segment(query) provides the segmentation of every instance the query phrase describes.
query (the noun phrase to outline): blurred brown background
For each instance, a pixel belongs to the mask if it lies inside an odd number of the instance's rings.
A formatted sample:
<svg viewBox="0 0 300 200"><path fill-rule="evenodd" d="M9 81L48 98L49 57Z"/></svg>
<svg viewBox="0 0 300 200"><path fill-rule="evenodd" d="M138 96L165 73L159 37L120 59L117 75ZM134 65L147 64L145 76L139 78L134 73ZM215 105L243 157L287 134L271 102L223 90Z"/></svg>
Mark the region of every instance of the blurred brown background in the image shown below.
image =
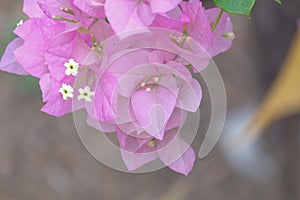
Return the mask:
<svg viewBox="0 0 300 200"><path fill-rule="evenodd" d="M232 49L228 52L219 56L215 60L223 76L227 92L229 110L226 125L221 140L211 154L203 160L198 159L191 174L187 177L175 173L168 169L141 175L121 173L106 167L93 158L82 145L76 132L71 114L59 119L47 115L38 111L42 105L37 79L22 77L0 72L0 200L56 200L109 199L152 200L156 199L171 200L197 200L201 199L210 200L220 199L227 200L282 200L300 200L300 121L299 116L294 116L272 125L254 145L238 151L233 155L227 155L222 147L224 142L252 113L271 84L284 60L297 28L296 19L300 17L300 0L284 1L282 6L277 5L273 0L258 1L250 21L242 16L233 16L233 21L237 38ZM22 0L0 0L0 56L9 41L15 36L11 33L16 23L25 16L21 15ZM206 125L205 116L209 116L209 104L207 96L202 103L202 110L203 126L200 130L194 145L198 148L201 143Z"/></svg>

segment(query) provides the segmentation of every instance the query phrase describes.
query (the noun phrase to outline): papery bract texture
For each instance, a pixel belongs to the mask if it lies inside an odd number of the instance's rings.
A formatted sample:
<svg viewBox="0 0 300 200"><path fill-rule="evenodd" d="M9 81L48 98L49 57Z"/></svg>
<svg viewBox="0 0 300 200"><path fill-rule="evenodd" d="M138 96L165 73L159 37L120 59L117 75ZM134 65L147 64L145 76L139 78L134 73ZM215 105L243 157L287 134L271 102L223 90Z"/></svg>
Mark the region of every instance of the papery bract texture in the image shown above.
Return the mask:
<svg viewBox="0 0 300 200"><path fill-rule="evenodd" d="M202 98L202 91L199 82L193 77L193 73L199 73L207 67L212 57L228 50L231 46L234 38L233 27L228 14L224 13L219 19L219 23L213 31L212 27L218 20L220 9L216 8L206 10L200 1L164 0L24 0L23 12L30 18L19 22L14 32L18 36L7 47L0 61L0 70L20 75L30 75L38 78L42 94L42 100L45 104L41 110L53 116L59 117L81 109L87 109L87 124L105 133L116 133L122 158L129 171L136 170L152 161L159 159L172 170L187 175L191 172L195 159L195 152L188 141L183 136L193 133L181 132L190 112L197 112Z"/></svg>

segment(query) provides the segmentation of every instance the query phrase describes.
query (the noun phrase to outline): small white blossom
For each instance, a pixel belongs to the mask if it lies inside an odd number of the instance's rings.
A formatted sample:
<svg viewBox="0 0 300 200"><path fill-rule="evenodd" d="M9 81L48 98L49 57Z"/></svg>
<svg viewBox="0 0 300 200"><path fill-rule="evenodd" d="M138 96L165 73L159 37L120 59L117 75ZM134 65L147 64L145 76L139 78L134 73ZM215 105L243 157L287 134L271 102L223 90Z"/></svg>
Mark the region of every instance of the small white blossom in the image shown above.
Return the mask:
<svg viewBox="0 0 300 200"><path fill-rule="evenodd" d="M24 20L21 20L15 25L18 27L20 27L22 24L23 26Z"/></svg>
<svg viewBox="0 0 300 200"><path fill-rule="evenodd" d="M73 59L68 59L70 60L63 65L66 67L65 74L68 76L72 75L75 76L78 74L79 64L80 63L78 63Z"/></svg>
<svg viewBox="0 0 300 200"><path fill-rule="evenodd" d="M147 93L151 92L152 89L149 87L147 89L146 87L146 92L149 92Z"/></svg>
<svg viewBox="0 0 300 200"><path fill-rule="evenodd" d="M160 79L159 77L155 77L154 80L155 83L157 83L161 80Z"/></svg>
<svg viewBox="0 0 300 200"><path fill-rule="evenodd" d="M142 87L143 87L147 84L144 82L143 82L139 85Z"/></svg>
<svg viewBox="0 0 300 200"><path fill-rule="evenodd" d="M92 98L95 94L95 92L91 91L90 87L86 86L83 90L83 88L81 88L78 90L79 92L78 100L84 99L86 102L92 102Z"/></svg>
<svg viewBox="0 0 300 200"><path fill-rule="evenodd" d="M66 84L62 84L62 86L59 90L59 91L62 95L63 99L66 100L69 98L73 98L73 94L74 90L72 87L72 86Z"/></svg>

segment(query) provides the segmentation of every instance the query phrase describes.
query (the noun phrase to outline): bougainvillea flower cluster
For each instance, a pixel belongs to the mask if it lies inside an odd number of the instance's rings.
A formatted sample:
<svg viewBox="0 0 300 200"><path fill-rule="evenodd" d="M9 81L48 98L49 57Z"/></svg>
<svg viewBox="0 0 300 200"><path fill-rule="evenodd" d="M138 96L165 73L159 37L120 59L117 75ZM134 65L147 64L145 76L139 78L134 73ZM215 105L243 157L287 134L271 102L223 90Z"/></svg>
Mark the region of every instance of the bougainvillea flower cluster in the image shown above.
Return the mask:
<svg viewBox="0 0 300 200"><path fill-rule="evenodd" d="M29 19L19 22L14 32L18 36L7 47L1 60L0 69L4 71L21 75L31 75L40 79L40 86L44 105L41 110L53 116L59 117L80 109L86 109L88 114L87 122L91 125L105 133L116 132L120 147L122 157L129 170L134 170L158 158L166 165L173 170L186 175L191 171L195 160L195 153L191 146L179 136L179 132L186 119L187 113L196 111L200 105L202 94L201 88L197 80L191 74L200 72L205 69L211 58L229 49L234 38L233 28L229 16L217 8L205 9L200 1L160 0L24 0L24 11ZM150 36L145 32L154 30ZM143 30L141 35L137 34L138 30ZM143 43L140 47L135 41Z"/></svg>

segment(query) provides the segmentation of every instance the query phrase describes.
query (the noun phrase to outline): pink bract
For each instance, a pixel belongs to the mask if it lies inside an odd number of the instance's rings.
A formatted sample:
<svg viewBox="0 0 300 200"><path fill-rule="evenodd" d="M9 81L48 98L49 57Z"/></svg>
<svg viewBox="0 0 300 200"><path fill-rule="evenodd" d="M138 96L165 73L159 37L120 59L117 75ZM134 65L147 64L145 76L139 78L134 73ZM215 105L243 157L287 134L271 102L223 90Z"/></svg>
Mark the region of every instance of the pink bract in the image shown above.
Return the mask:
<svg viewBox="0 0 300 200"><path fill-rule="evenodd" d="M201 104L202 92L199 82L193 77L193 73L199 73L207 67L212 57L228 50L231 46L234 38L233 27L228 14L223 14L216 29L212 31L212 27L221 11L216 8L206 10L200 1L164 0L24 0L24 12L29 18L24 23L20 22L14 32L18 36L7 47L1 59L0 70L20 75L30 75L40 79L40 86L42 93L42 99L45 104L41 110L53 116L59 117L81 109L87 109L87 124L105 133L116 132L123 160L129 171L135 170L156 159L160 159L168 168L185 175L189 174L195 162L195 153L191 146L183 139L181 131L189 112L196 112Z"/></svg>

